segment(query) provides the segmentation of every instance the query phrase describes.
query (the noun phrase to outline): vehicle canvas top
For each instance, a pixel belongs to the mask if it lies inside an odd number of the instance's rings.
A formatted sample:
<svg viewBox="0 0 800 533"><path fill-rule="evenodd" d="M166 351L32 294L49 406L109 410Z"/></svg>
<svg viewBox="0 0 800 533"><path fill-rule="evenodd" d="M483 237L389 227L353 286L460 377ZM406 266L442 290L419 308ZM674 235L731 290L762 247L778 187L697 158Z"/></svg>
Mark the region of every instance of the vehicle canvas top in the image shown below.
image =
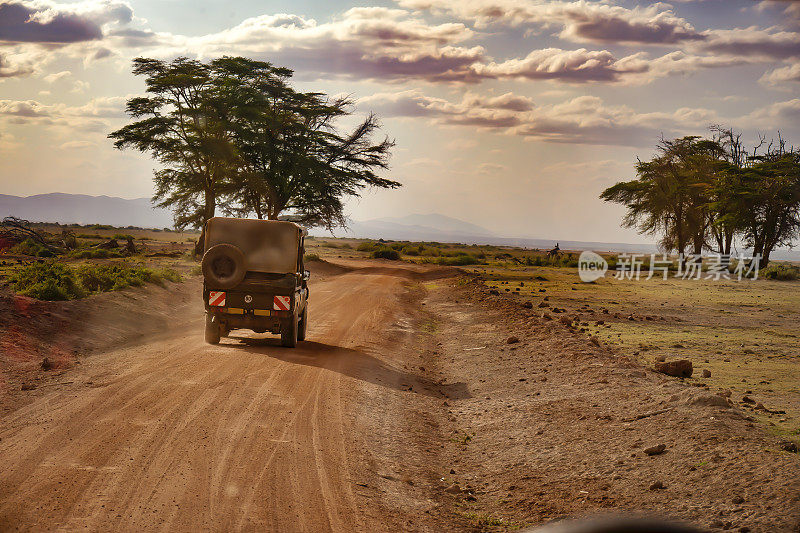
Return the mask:
<svg viewBox="0 0 800 533"><path fill-rule="evenodd" d="M231 244L237 247L243 252L246 262L246 270L253 272L288 274L297 272L298 262L298 248L304 230L295 223L286 221L243 219L219 217L213 217L206 224L206 250L218 244Z"/></svg>

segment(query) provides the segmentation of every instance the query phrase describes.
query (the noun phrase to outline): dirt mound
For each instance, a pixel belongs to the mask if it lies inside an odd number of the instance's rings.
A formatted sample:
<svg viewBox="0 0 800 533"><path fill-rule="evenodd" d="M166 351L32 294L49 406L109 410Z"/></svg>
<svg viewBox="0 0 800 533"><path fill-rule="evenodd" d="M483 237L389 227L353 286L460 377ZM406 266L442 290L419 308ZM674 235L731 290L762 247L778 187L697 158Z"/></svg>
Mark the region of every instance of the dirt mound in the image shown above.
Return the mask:
<svg viewBox="0 0 800 533"><path fill-rule="evenodd" d="M195 277L180 283L168 283L163 287L153 285L100 294L78 300L54 302L37 300L15 294L4 288L0 294L0 412L6 412L17 407L32 397L30 393L22 395L23 386L27 391L58 382L62 373L80 362L84 356L162 336L181 329L203 309L198 304L201 292L199 278ZM42 362L47 358L47 371L43 371Z"/></svg>
<svg viewBox="0 0 800 533"><path fill-rule="evenodd" d="M323 277L334 276L344 274L353 271L354 268L330 262L323 259L308 261L305 262L305 268L311 272L313 276Z"/></svg>

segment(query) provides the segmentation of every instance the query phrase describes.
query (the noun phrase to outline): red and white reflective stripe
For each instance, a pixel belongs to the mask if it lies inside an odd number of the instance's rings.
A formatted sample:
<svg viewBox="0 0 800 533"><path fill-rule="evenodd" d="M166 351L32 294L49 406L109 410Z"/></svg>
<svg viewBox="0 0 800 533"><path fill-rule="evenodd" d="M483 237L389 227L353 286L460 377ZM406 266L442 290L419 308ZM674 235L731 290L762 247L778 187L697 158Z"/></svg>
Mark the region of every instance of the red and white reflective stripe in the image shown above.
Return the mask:
<svg viewBox="0 0 800 533"><path fill-rule="evenodd" d="M290 296L274 296L274 301L273 306L274 310L288 311L290 308Z"/></svg>
<svg viewBox="0 0 800 533"><path fill-rule="evenodd" d="M209 291L209 306L225 306L226 300L226 292L214 291Z"/></svg>

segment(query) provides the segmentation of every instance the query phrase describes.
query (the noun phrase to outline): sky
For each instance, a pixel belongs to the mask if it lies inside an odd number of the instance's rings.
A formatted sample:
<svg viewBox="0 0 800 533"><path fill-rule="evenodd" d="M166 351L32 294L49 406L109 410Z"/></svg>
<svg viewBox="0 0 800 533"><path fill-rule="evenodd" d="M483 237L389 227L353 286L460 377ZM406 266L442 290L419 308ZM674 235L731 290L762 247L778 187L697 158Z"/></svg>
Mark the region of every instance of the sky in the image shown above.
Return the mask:
<svg viewBox="0 0 800 533"><path fill-rule="evenodd" d="M617 0L435 0L335 1L83 0L71 3L42 0L0 0L0 194L22 195L61 192L134 198L151 196L154 162L145 154L116 150L106 135L126 123L125 100L144 93L144 80L131 75L131 59L141 56L169 59L182 55L206 60L223 55L244 55L292 68L297 89L352 95L357 116L374 110L382 119L382 132L397 142L386 176L404 183L399 190L369 192L347 202L348 215L356 220L434 212L466 220L505 236L607 242L647 242L651 240L619 225L625 209L598 200L599 192L618 181L634 179L634 162L651 157L659 138L709 134L709 125L722 124L742 131L747 144L778 134L800 145L800 1L679 0L672 3Z"/></svg>

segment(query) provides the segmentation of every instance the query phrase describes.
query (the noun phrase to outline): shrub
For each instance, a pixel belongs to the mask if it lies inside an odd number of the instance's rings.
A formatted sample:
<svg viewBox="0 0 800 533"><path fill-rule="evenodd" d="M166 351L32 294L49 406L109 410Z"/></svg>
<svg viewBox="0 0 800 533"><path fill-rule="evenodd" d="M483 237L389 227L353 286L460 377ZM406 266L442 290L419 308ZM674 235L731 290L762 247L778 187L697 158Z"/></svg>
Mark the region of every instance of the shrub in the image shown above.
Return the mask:
<svg viewBox="0 0 800 533"><path fill-rule="evenodd" d="M86 295L86 291L81 285L76 276L74 271L62 263L54 261L41 262L33 263L22 268L10 277L9 280L16 291L23 295L42 300L68 300L82 297Z"/></svg>
<svg viewBox="0 0 800 533"><path fill-rule="evenodd" d="M182 275L177 271L173 269L169 268L165 268L155 272L159 276L164 280L174 283L179 283L183 281Z"/></svg>
<svg viewBox="0 0 800 533"><path fill-rule="evenodd" d="M320 261L321 261L321 259L319 255L315 253L308 253L310 254L305 254L304 259L305 262Z"/></svg>
<svg viewBox="0 0 800 533"><path fill-rule="evenodd" d="M14 289L21 294L42 300L67 300L85 297L89 294L118 290L133 286L140 286L146 283L153 283L163 287L165 281L182 282L182 277L177 271L168 268L157 270L141 267L130 267L122 265L84 265L74 269L55 261L40 263L34 263L25 267L9 278Z"/></svg>
<svg viewBox="0 0 800 533"><path fill-rule="evenodd" d="M382 247L373 251L371 255L374 259L375 258L394 260L399 260L400 256L399 252L391 248L386 247Z"/></svg>
<svg viewBox="0 0 800 533"><path fill-rule="evenodd" d="M117 233L113 235L113 239L126 241L129 239L133 240L136 237L132 236L134 235Z"/></svg>
<svg viewBox="0 0 800 533"><path fill-rule="evenodd" d="M410 245L406 245L400 250L402 254L410 256L417 256L421 255L424 249L423 245L416 246Z"/></svg>
<svg viewBox="0 0 800 533"><path fill-rule="evenodd" d="M29 237L12 248L12 253L13 253L35 257L44 258L55 257L54 253L46 247L30 238Z"/></svg>
<svg viewBox="0 0 800 533"><path fill-rule="evenodd" d="M792 281L800 279L800 267L787 264L773 264L761 271L760 276L766 279L782 281Z"/></svg>
<svg viewBox="0 0 800 533"><path fill-rule="evenodd" d="M366 252L372 252L376 249L377 245L373 242L366 241L368 242L364 242L360 243L356 249L357 251Z"/></svg>
<svg viewBox="0 0 800 533"><path fill-rule="evenodd" d="M97 259L116 258L123 257L119 250L112 249L92 248L74 249L69 255L70 257L78 259Z"/></svg>
<svg viewBox="0 0 800 533"><path fill-rule="evenodd" d="M437 248L433 247L426 247L420 246L420 252L422 256L429 257L437 257L441 255L441 251Z"/></svg>

